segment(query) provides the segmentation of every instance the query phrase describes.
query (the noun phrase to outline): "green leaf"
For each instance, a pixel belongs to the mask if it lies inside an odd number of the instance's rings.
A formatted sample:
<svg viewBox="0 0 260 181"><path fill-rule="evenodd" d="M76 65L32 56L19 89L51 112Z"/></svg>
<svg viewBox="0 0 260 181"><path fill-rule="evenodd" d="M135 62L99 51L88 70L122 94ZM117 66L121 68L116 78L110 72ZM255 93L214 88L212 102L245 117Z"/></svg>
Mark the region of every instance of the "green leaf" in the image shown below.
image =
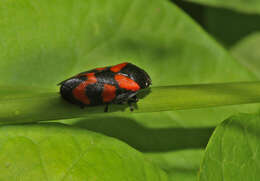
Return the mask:
<svg viewBox="0 0 260 181"><path fill-rule="evenodd" d="M256 77L237 62L222 48L213 40L190 18L173 4L163 0L80 0L76 1L64 0L16 0L15 2L5 1L0 1L0 61L0 85L5 86L28 87L34 91L43 90L57 92L57 83L79 72L91 69L116 64L125 61L129 61L143 68L152 76L153 86L177 85L203 83L242 81L249 81L256 80ZM156 149L150 149L168 158L173 155L178 158L179 149L187 148L187 160L189 153L193 154L193 150L203 147L210 135L208 131L200 133L200 129L214 126L229 115L239 111L252 111L259 107L253 105L245 106L232 106L227 108L207 109L184 111L151 113L98 115L87 116L79 120L64 120L67 124L71 123L81 127L88 128L86 120L92 123L93 129L100 127L100 122L104 122L108 119L117 118L118 122L110 125L110 134L114 133L113 137L120 137L121 129L129 136L125 141L135 146L135 144L144 145L148 141L136 135L136 127L129 127L123 124L125 120L129 120L148 129L172 128L185 131L186 135L191 136L202 134L202 138L198 137L190 147L184 142L188 137L183 138L181 134L175 139L164 135L159 139L155 133L147 140L155 145L165 139L165 143ZM181 172L188 167L178 160L166 159L161 161L168 165L167 172L173 176L177 175L187 178L187 172ZM194 165L191 176L194 180L194 174L198 168L198 160L191 160L190 165ZM201 157L202 153L199 149L197 156ZM153 161L154 155L147 156ZM116 126L119 121L121 127ZM133 142L128 142L131 138ZM38 118L41 116L33 115ZM160 152L165 147L167 148Z"/></svg>
<svg viewBox="0 0 260 181"><path fill-rule="evenodd" d="M223 45L225 45L225 47L229 48L233 46L238 43L241 39L243 39L249 35L260 30L260 26L259 22L260 16L259 14L245 14L226 9L216 8L210 8L208 7L204 9L205 27L207 31L208 32Z"/></svg>
<svg viewBox="0 0 260 181"><path fill-rule="evenodd" d="M170 180L174 181L175 180L196 180L198 170L204 151L204 149L213 130L212 127L199 128L187 126L176 118L177 116L170 119L166 119L173 113L169 112L164 112L160 114L150 114L146 113L132 114L129 115L125 114L120 115L114 114L113 116L99 115L94 116L90 115L84 118L71 120L65 120L62 122L72 124L76 126L115 137L125 142L144 153L148 159L155 163L168 173ZM153 119L146 119L153 116Z"/></svg>
<svg viewBox="0 0 260 181"><path fill-rule="evenodd" d="M198 173L198 168L200 165L201 159L204 153L204 150L200 149L189 149L187 150L183 149L185 150L180 150L173 152L167 152L163 154L161 153L148 153L145 155L149 158L151 157L153 158L153 162L160 166L162 168L169 173L169 177L171 181L177 180L186 181L195 181L197 177Z"/></svg>
<svg viewBox="0 0 260 181"><path fill-rule="evenodd" d="M232 47L231 52L233 55L235 57L246 67L252 72L254 72L257 77L260 77L260 54L259 50L260 40L260 33L255 33L246 37L240 41L234 46Z"/></svg>
<svg viewBox="0 0 260 181"><path fill-rule="evenodd" d="M217 127L212 136L206 149L206 152L202 163L199 177L201 181L211 180L213 181L228 180L245 181L243 180L252 181L259 180L260 176L258 171L260 166L259 164L260 154L258 149L260 145L259 141L260 123L260 118L259 114L239 114L232 117L223 122L222 124Z"/></svg>
<svg viewBox="0 0 260 181"><path fill-rule="evenodd" d="M142 154L133 149L127 145L115 139L111 138L79 128L65 126L60 124L49 124L20 125L6 126L0 128L0 180L6 180L10 181L19 180L50 180L54 181L59 180L73 180L120 181L124 180L147 181L166 181L167 177L165 173L145 159Z"/></svg>
<svg viewBox="0 0 260 181"><path fill-rule="evenodd" d="M127 0L123 1L119 0L106 1L108 0L66 1L55 0L50 2L42 1L19 0L11 4L7 1L1 1L0 17L4 20L0 22L1 29L0 46L1 50L0 57L0 70L1 84L5 86L28 86L35 90L45 88L57 90L57 83L79 72L101 66L111 65L125 61L130 61L143 68L151 75L154 86L189 84L200 83L256 80L254 76L237 62L222 48L215 42L198 26L178 8L166 1L148 0L135 1ZM208 116L209 123L212 119L220 121L226 114L222 114L223 110ZM201 120L201 115L208 114L208 110L199 113L190 117L194 121ZM177 114L166 116L166 119L170 119ZM186 117L189 113L184 113L181 117ZM149 119L153 119L154 115L151 115ZM233 110L227 109L227 113ZM215 125L216 121L211 122Z"/></svg>
<svg viewBox="0 0 260 181"><path fill-rule="evenodd" d="M19 0L15 2L0 1L1 32L0 44L1 52L0 56L1 80L0 85L34 86L51 88L57 90L57 83L79 72L101 66L111 65L125 61L130 61L145 69L151 76L154 86L178 84L201 83L225 81L240 81L253 79L251 74L243 68L220 47L208 37L206 33L181 11L167 1L149 0L134 1L128 0L123 1L119 0L107 1L108 0L66 1L55 0L43 1ZM230 71L231 68L238 71Z"/></svg>
<svg viewBox="0 0 260 181"><path fill-rule="evenodd" d="M233 83L211 84L192 85L180 86L173 86L155 87L149 91L153 92L147 96L147 91L140 92L145 98L140 100L136 106L138 108L133 112L151 112L175 110L209 107L251 103L260 103L260 82L245 82L243 83ZM71 105L60 97L57 93L44 93L40 94L33 94L22 97L12 96L12 94L1 99L0 100L0 123L26 122L65 119L83 117L93 113L104 113L104 106L99 106L87 107L84 109L80 109L79 106ZM129 113L129 110L123 110L126 108L127 104L125 105L110 105L109 112L120 112Z"/></svg>
<svg viewBox="0 0 260 181"><path fill-rule="evenodd" d="M260 2L257 0L249 0L251 1L245 0L238 0L240 1L234 0L227 0L229 1L223 0L186 0L188 1L197 3L201 4L206 5L217 7L221 7L231 9L233 10L242 12L247 13L253 14L256 13L260 13Z"/></svg>

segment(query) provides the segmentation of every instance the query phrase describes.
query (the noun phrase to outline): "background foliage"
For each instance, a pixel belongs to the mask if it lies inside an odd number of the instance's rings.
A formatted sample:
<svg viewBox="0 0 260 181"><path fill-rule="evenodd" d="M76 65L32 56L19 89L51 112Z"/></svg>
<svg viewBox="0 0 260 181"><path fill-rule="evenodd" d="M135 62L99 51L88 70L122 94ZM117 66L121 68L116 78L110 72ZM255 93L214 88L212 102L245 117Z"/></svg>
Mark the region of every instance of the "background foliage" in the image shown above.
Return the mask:
<svg viewBox="0 0 260 181"><path fill-rule="evenodd" d="M236 2L197 0L191 2L156 0L84 0L74 1L49 0L45 1L17 0L17 1L0 1L0 83L1 89L0 108L13 103L21 97L31 100L32 94L41 93L58 92L57 83L73 74L100 66L116 64L125 61L129 61L143 68L151 75L154 87L187 84L256 81L259 77L258 48L259 30L259 5L256 0L247 5L242 1ZM257 171L252 168L257 166L258 154L257 146L258 114L242 115L225 120L230 116L239 112L248 113L258 112L259 104L252 104L210 108L158 112L95 114L75 119L59 120L57 124L49 123L2 126L0 130L0 171L2 180L28 180L35 178L46 180L81 180L87 178L99 180L162 180L195 180L219 180L223 178L229 181L236 177L225 174L237 169L236 165L246 165L236 174L252 175L251 180L258 180ZM38 114L41 107L34 103L29 107L34 117L44 117L50 113L48 111ZM5 124L9 118L24 113L17 109L0 121ZM247 157L252 157L253 164L247 164ZM154 105L161 104L159 99L153 101ZM209 138L217 125L219 125L211 139ZM223 130L228 133L222 140ZM40 105L41 98L36 97ZM241 140L235 144L237 137ZM191 94L185 97L192 98ZM175 98L168 96L169 100ZM251 88L251 92L257 91ZM230 158L232 154L237 155Z"/></svg>

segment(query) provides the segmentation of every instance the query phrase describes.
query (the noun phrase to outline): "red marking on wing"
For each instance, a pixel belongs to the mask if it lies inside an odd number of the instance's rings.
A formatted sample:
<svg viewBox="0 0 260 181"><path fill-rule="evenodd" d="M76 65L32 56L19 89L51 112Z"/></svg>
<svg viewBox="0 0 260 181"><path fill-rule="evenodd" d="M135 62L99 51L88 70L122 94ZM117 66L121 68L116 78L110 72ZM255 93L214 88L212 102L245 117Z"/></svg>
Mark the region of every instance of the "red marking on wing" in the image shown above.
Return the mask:
<svg viewBox="0 0 260 181"><path fill-rule="evenodd" d="M128 64L127 62L123 63L122 63L114 66L109 69L113 72L118 72Z"/></svg>
<svg viewBox="0 0 260 181"><path fill-rule="evenodd" d="M76 99L84 103L85 104L90 104L90 101L86 94L86 88L89 84L93 84L97 82L97 80L94 74L95 73L90 73L86 74L86 76L88 79L80 84L75 88L74 87L73 94L75 98Z"/></svg>
<svg viewBox="0 0 260 181"><path fill-rule="evenodd" d="M140 86L133 80L123 75L119 74L117 74L116 76L115 74L115 79L118 83L120 88L122 88L133 91L138 91L140 88Z"/></svg>
<svg viewBox="0 0 260 181"><path fill-rule="evenodd" d="M87 82L88 80L93 81L95 79L96 81L95 73L87 73L86 75L88 78Z"/></svg>
<svg viewBox="0 0 260 181"><path fill-rule="evenodd" d="M100 68L96 68L96 70L101 71L105 69L106 69L106 67L102 67Z"/></svg>
<svg viewBox="0 0 260 181"><path fill-rule="evenodd" d="M86 77L91 76L96 74L94 72L90 72L88 73L81 73L75 76L76 77L80 77L85 76Z"/></svg>
<svg viewBox="0 0 260 181"><path fill-rule="evenodd" d="M103 102L111 102L116 96L116 87L108 84L104 84L104 88L102 94Z"/></svg>

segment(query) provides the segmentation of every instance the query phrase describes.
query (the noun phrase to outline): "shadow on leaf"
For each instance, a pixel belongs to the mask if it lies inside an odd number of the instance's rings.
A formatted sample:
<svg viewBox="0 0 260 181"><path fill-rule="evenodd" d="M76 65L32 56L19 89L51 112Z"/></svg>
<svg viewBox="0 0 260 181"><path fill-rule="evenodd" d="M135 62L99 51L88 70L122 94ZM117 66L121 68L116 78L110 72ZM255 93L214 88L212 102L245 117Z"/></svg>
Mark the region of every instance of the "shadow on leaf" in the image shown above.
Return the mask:
<svg viewBox="0 0 260 181"><path fill-rule="evenodd" d="M143 152L164 152L168 151L195 148L205 148L212 133L215 128L152 128L148 128L141 125L132 119L128 118L120 117L108 117L104 119L98 118L80 120L73 125L76 126L97 132L105 134L105 135L117 138L127 143L133 147Z"/></svg>

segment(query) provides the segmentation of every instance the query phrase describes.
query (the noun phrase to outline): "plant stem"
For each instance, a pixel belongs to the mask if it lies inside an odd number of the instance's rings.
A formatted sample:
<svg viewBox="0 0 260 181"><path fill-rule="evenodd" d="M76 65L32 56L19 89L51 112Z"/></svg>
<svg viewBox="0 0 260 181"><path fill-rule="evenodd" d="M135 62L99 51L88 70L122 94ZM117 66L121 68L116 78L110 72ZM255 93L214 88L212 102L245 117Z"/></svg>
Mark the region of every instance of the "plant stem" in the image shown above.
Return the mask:
<svg viewBox="0 0 260 181"><path fill-rule="evenodd" d="M260 82L239 82L237 83L202 84L192 85L174 86L152 87L149 94L145 96L148 92L147 90L140 92L139 97L145 97L138 101L138 108L132 113L147 112L154 112L176 110L201 108L230 105L254 103L260 102ZM57 92L52 92L48 93L35 93L23 95L11 94L4 94L0 100L0 123L6 123L29 122L42 121L83 117L92 114L104 114L104 106L95 106L82 109L63 100ZM109 105L109 112L123 112L129 114L130 110L127 105Z"/></svg>

